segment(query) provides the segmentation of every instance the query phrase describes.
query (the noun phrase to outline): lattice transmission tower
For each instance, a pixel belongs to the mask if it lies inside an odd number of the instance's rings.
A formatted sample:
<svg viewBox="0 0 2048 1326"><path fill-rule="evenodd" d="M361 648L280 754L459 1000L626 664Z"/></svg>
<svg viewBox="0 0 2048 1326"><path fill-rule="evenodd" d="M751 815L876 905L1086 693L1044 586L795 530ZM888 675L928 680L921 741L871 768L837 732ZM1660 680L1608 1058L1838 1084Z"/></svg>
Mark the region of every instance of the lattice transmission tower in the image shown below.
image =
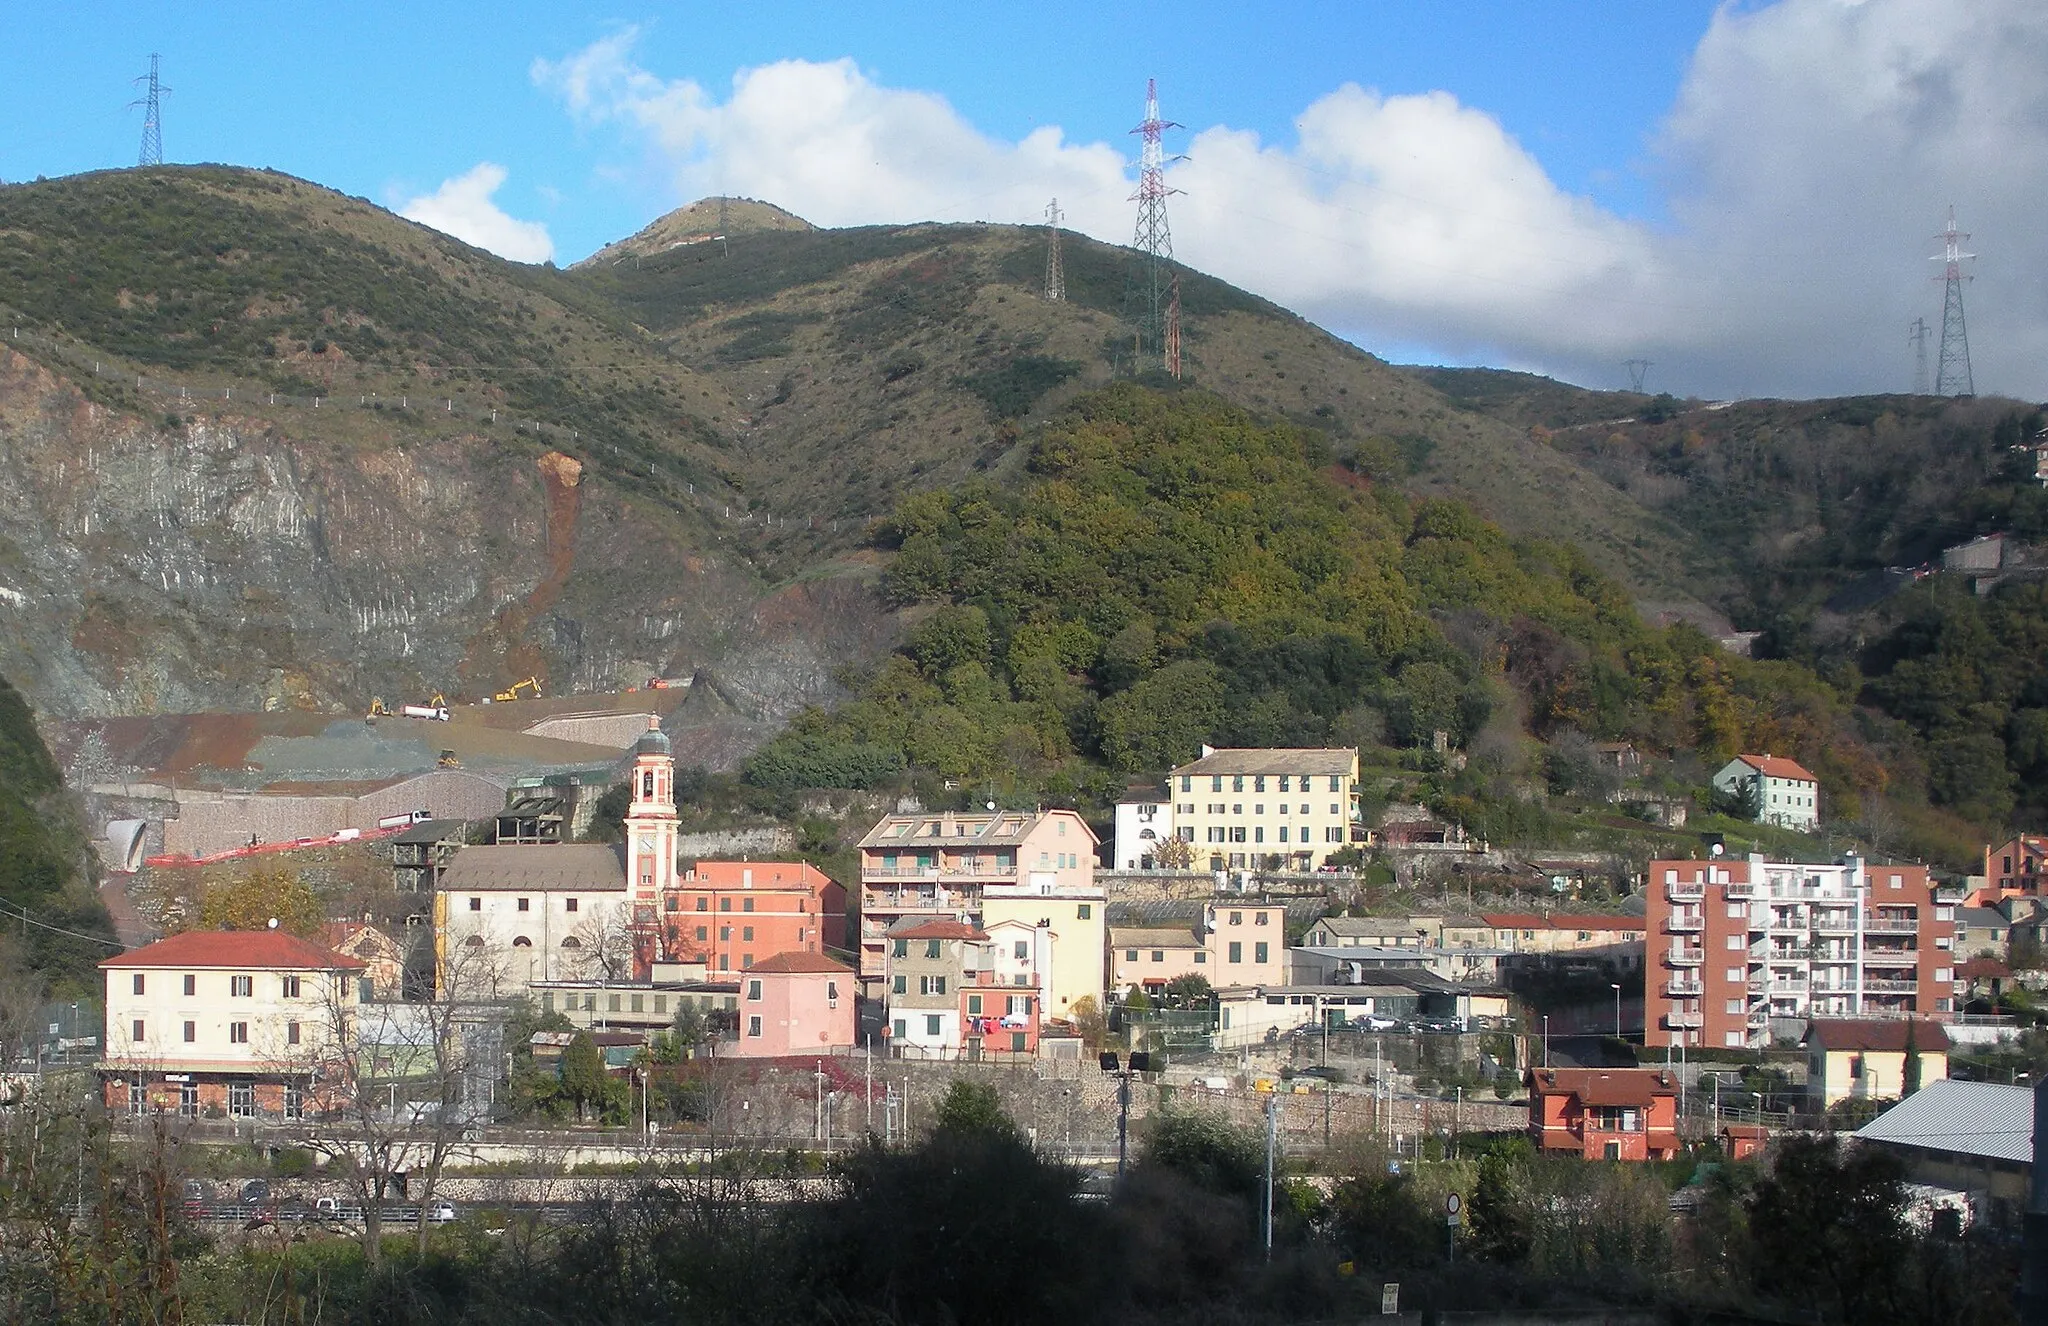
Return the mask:
<svg viewBox="0 0 2048 1326"><path fill-rule="evenodd" d="M1624 366L1628 373L1632 392L1642 395L1648 370L1653 366L1653 361L1639 358L1624 360Z"/></svg>
<svg viewBox="0 0 2048 1326"><path fill-rule="evenodd" d="M1957 231L1953 205L1950 206L1946 230L1934 238L1943 243L1943 253L1931 259L1944 264L1943 275L1937 278L1945 283L1945 297L1941 336L1934 391L1937 396L1974 396L1974 383L1970 360L1962 292L1963 283L1971 278L1964 275L1961 268L1963 261L1973 259L1976 255L1962 252L1961 245L1969 239L1968 233Z"/></svg>
<svg viewBox="0 0 2048 1326"><path fill-rule="evenodd" d="M144 107L145 115L137 166L145 167L161 165L163 158L161 132L160 98L172 90L160 84L160 55L151 53L149 73L133 80L139 86L146 86L146 94L130 105Z"/></svg>
<svg viewBox="0 0 2048 1326"><path fill-rule="evenodd" d="M1047 264L1044 291L1044 298L1049 302L1060 302L1065 300L1065 284L1059 225L1063 215L1054 197L1046 210L1047 252Z"/></svg>
<svg viewBox="0 0 2048 1326"><path fill-rule="evenodd" d="M1928 364L1926 344L1931 330L1924 317L1916 317L1909 326L1908 343L1913 346L1915 354L1913 393L1917 395L1927 395L1929 390Z"/></svg>
<svg viewBox="0 0 2048 1326"><path fill-rule="evenodd" d="M1168 161L1163 148L1163 130L1184 126L1160 119L1155 79L1148 80L1144 121L1132 131L1142 137L1139 186L1130 200L1139 203L1134 239L1135 257L1126 291L1126 316L1133 329L1133 374L1155 365L1165 367L1167 332L1172 295L1172 243L1165 199L1181 191L1165 185L1164 168Z"/></svg>

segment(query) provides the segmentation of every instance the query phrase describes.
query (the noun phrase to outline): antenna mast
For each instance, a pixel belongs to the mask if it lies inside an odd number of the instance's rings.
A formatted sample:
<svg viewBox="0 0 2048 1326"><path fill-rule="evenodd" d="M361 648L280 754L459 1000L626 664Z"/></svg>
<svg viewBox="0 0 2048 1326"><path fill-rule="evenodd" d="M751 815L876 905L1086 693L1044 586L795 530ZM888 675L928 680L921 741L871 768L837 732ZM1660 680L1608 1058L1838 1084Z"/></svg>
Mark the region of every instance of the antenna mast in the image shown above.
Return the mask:
<svg viewBox="0 0 2048 1326"><path fill-rule="evenodd" d="M1047 266L1044 297L1048 302L1062 302L1065 298L1065 285L1059 225L1063 215L1054 197L1049 204L1045 214L1047 219Z"/></svg>
<svg viewBox="0 0 2048 1326"><path fill-rule="evenodd" d="M719 197L718 236L721 246L721 257L729 257L729 198L721 193Z"/></svg>
<svg viewBox="0 0 2048 1326"><path fill-rule="evenodd" d="M1133 326L1134 372L1141 371L1147 361L1164 362L1171 265L1173 256L1166 197L1182 191L1168 187L1164 181L1163 130L1184 126L1160 119L1155 79L1148 79L1144 121L1131 132L1142 136L1139 186L1130 199L1139 203L1134 242L1137 253L1126 295L1126 313Z"/></svg>
<svg viewBox="0 0 2048 1326"><path fill-rule="evenodd" d="M1937 396L1974 396L1974 386L1969 354L1962 295L1962 284L1971 278L1962 274L1961 263L1977 255L1961 252L1961 244L1969 239L1968 233L1957 231L1953 205L1951 205L1946 230L1935 238L1943 244L1943 253L1931 259L1945 264L1943 275L1934 279L1945 282L1945 298L1935 391Z"/></svg>
<svg viewBox="0 0 2048 1326"><path fill-rule="evenodd" d="M144 167L161 165L163 160L161 131L160 98L172 90L159 84L160 54L151 53L149 73L134 80L137 85L146 85L146 95L130 104L130 109L140 105L146 109L137 166Z"/></svg>
<svg viewBox="0 0 2048 1326"><path fill-rule="evenodd" d="M1931 329L1923 317L1916 317L1909 326L1908 342L1913 346L1915 353L1915 367L1912 392L1917 395L1926 395L1929 391L1928 363L1926 345Z"/></svg>
<svg viewBox="0 0 2048 1326"><path fill-rule="evenodd" d="M1647 372L1653 365L1653 361L1637 358L1624 361L1624 365L1629 374L1632 391L1637 394L1643 394Z"/></svg>

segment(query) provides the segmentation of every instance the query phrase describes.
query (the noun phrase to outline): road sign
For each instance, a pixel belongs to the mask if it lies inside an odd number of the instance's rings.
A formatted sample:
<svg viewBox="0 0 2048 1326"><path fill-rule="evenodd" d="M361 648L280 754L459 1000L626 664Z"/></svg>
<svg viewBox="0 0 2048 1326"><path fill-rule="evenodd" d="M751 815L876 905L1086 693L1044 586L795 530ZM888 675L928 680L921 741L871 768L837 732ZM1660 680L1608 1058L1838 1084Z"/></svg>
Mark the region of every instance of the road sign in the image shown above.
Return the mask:
<svg viewBox="0 0 2048 1326"><path fill-rule="evenodd" d="M1381 1311L1382 1315L1399 1315L1399 1283L1384 1283L1382 1290Z"/></svg>
<svg viewBox="0 0 2048 1326"><path fill-rule="evenodd" d="M1453 1217L1457 1216L1461 1209L1462 1203L1459 1194L1452 1192L1445 1198L1445 1209L1447 1214Z"/></svg>

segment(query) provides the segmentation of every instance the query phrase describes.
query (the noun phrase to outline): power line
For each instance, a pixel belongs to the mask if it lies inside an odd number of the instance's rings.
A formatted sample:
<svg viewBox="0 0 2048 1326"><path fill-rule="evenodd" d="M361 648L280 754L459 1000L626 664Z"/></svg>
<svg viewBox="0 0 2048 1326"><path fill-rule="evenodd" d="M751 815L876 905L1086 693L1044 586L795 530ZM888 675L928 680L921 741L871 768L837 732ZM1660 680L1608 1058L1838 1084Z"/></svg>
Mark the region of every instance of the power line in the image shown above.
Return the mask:
<svg viewBox="0 0 2048 1326"><path fill-rule="evenodd" d="M1185 127L1160 118L1155 79L1148 79L1144 121L1131 132L1142 136L1139 186L1129 200L1139 203L1133 245L1136 252L1126 288L1126 316L1133 328L1134 374L1153 362L1164 363L1166 322L1173 254L1166 198L1183 191L1169 187L1164 180L1163 130Z"/></svg>
<svg viewBox="0 0 2048 1326"><path fill-rule="evenodd" d="M160 55L151 53L149 73L134 80L137 85L147 84L146 96L130 104L132 108L139 105L146 109L138 161L139 168L162 165L163 157L161 130L160 97L172 90L160 85Z"/></svg>
<svg viewBox="0 0 2048 1326"><path fill-rule="evenodd" d="M23 908L0 902L0 911L4 911L10 919L19 921L23 924L70 937L104 945L118 951L125 951L127 946L116 940L109 940L102 936L88 934L49 924L35 919Z"/></svg>
<svg viewBox="0 0 2048 1326"><path fill-rule="evenodd" d="M1912 392L1916 395L1927 395L1929 390L1928 363L1926 345L1931 330L1924 317L1916 317L1909 326L1908 342L1913 346L1915 353L1915 367Z"/></svg>

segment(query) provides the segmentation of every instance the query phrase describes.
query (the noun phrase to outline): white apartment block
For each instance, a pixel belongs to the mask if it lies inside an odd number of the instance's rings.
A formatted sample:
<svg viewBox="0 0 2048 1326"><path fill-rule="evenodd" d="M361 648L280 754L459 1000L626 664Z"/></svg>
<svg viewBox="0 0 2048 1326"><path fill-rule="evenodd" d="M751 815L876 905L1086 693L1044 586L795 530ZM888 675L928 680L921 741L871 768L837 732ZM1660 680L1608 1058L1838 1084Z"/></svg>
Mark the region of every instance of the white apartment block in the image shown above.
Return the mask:
<svg viewBox="0 0 2048 1326"><path fill-rule="evenodd" d="M1817 777L1792 760L1781 757L1745 754L1737 756L1714 775L1712 785L1727 795L1749 788L1758 800L1757 822L1805 832L1817 827L1819 820Z"/></svg>
<svg viewBox="0 0 2048 1326"><path fill-rule="evenodd" d="M1251 749L1215 750L1204 746L1202 759L1172 770L1167 783L1171 831L1192 848L1194 868L1219 871L1267 868L1271 862L1284 869L1313 870L1352 841L1357 816L1358 760L1356 749Z"/></svg>

